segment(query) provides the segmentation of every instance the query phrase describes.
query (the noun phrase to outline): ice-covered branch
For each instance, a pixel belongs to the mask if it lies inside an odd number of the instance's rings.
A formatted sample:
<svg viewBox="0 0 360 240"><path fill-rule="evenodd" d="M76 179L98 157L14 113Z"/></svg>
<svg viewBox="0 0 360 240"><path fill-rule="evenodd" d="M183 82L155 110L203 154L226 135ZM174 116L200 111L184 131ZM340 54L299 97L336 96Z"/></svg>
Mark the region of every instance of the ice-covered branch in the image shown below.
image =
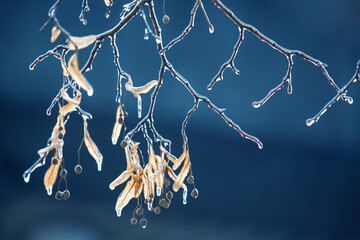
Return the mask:
<svg viewBox="0 0 360 240"><path fill-rule="evenodd" d="M309 126L310 126L318 121L323 114L336 102L337 102L343 94L344 96L352 84L356 82L360 83L360 59L357 64L356 70L354 75L348 82L345 86L341 88L338 92L315 116L306 120L306 125ZM352 104L352 101L349 101L350 104Z"/></svg>
<svg viewBox="0 0 360 240"><path fill-rule="evenodd" d="M111 138L113 144L117 145L119 137L120 146L125 150L126 168L109 186L111 190L126 182L125 186L116 203L115 208L118 216L133 197L138 200L131 222L133 224L138 223L135 214L141 216L140 225L146 227L147 222L144 216L142 193L148 209L158 215L161 211L161 207L167 209L170 205L173 193L170 189L171 183L169 179L173 180L172 188L174 192L183 189L183 202L185 205L188 191L186 182L194 187L190 195L196 199L199 193L195 186L189 151L190 146L186 131L190 117L199 107L202 102L220 116L226 124L235 130L244 138L255 142L260 149L264 146L258 138L247 133L229 117L225 113L226 109L218 107L209 98L195 90L189 80L178 72L166 55L169 50L184 39L195 26L195 18L197 10L201 9L208 24L210 33L214 32L214 27L211 23L201 0L196 0L190 14L190 19L189 23L180 34L164 46L161 29L156 12L156 6L153 0L133 0L123 6L118 23L113 27L99 34L77 37L71 35L60 23L56 16L61 0L57 0L48 12L49 18L39 31L43 31L49 24L53 24L51 42L55 42L61 33L66 37L66 45L60 44L35 59L29 66L31 70L39 63L48 57L53 56L58 60L62 70L62 87L52 101L47 111L47 116L58 105L58 116L46 146L38 151L40 157L24 174L24 180L28 183L31 173L38 167L44 165L47 156L52 152L51 164L44 177L44 184L48 194L52 194L52 188L59 174L58 190L54 197L59 200L67 200L70 195L67 185L65 163L63 156L63 149L65 133L65 126L70 117L71 113L76 112L83 118L84 136L78 151L84 143L90 154L96 161L100 172L103 157L89 134L87 120L92 119L92 115L81 108L82 94L85 90L90 97L93 93L93 89L89 81L85 78L85 73L91 70L97 54L106 38L110 38L110 45L113 52L114 62L117 72L117 89L116 98L117 108L115 122ZM330 84L337 91L335 97L327 103L319 113L305 122L309 126L315 122L340 98L352 104L352 98L346 96L347 91L353 83L360 82L360 59L355 74L343 88L338 87L327 71L327 64L300 51L287 49L278 44L251 25L244 23L228 8L219 0L213 0L214 4L228 17L235 23L239 30L239 36L234 46L231 56L220 68L207 87L210 91L217 82L223 80L224 71L229 67L238 75L239 71L235 66L235 60L246 32L250 32L271 47L285 56L288 62L288 68L281 82L275 87L261 100L253 103L256 108L264 105L273 95L287 84L287 93L292 93L292 70L294 66L293 56L298 56L318 67ZM121 68L121 56L116 40L117 34L136 16L140 16L144 24L145 34L144 40L148 40L150 35L154 41L160 60L158 75L156 80L151 80L142 86L138 86L138 81ZM164 76L167 71L190 93L194 101L194 105L188 111L181 125L181 133L183 138L182 153L178 158L171 152L171 141L163 137L157 130L155 126L154 112L158 94L164 82ZM126 94L122 95L122 87L137 99L138 114L139 122L129 131L125 124L128 114L125 110L125 102ZM147 143L147 162L144 158L139 142L134 142L134 136L141 131ZM82 49L93 46L85 64L79 69L78 55L83 54ZM146 114L142 117L142 95L152 92ZM82 23L87 24L83 14L89 11L88 0L82 0L81 11L79 18ZM107 8L105 17L109 17L111 7L117 3L112 0L103 0ZM171 18L165 14L165 1L163 1L162 22L167 25ZM74 170L77 174L81 173L80 159ZM66 191L59 191L60 183L65 183ZM155 193L158 198L157 206L153 207L155 203ZM67 92L72 90L72 96ZM66 60L69 53L71 58Z"/></svg>
<svg viewBox="0 0 360 240"><path fill-rule="evenodd" d="M292 56L296 55L313 64L319 68L325 76L331 86L333 86L340 95L343 100L348 102L352 102L352 98L347 96L344 92L343 94L340 89L334 81L329 74L326 69L327 65L321 61L310 56L300 51L296 50L290 50L283 47L262 33L257 29L251 25L243 22L228 8L219 0L213 0L214 4L222 10L239 28L242 28L250 32L264 42L279 52L283 54L287 58L289 67L287 73L285 77L279 85L273 89L260 101L253 103L253 106L257 108L263 105L272 95L283 87L286 81L288 84L288 93L290 94L292 93L291 78L291 70L293 66ZM214 84L211 82L208 88L212 89L211 88Z"/></svg>

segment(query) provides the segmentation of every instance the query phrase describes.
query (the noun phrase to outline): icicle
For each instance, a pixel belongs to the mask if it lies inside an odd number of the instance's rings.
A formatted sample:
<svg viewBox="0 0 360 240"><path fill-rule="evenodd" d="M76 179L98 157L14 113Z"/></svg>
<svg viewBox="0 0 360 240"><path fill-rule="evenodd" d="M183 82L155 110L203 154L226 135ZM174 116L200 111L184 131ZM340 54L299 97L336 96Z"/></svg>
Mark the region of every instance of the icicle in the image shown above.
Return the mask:
<svg viewBox="0 0 360 240"><path fill-rule="evenodd" d="M25 172L23 176L25 182L28 183L29 182L31 173L29 172Z"/></svg>
<svg viewBox="0 0 360 240"><path fill-rule="evenodd" d="M152 203L147 203L148 210L151 211L152 207Z"/></svg>
<svg viewBox="0 0 360 240"><path fill-rule="evenodd" d="M137 100L138 98L138 118L141 118L142 112L142 105L141 96L138 96Z"/></svg>
<svg viewBox="0 0 360 240"><path fill-rule="evenodd" d="M52 186L47 189L47 193L49 196L52 195Z"/></svg>
<svg viewBox="0 0 360 240"><path fill-rule="evenodd" d="M161 188L157 188L156 191L157 196L160 196L161 194Z"/></svg>
<svg viewBox="0 0 360 240"><path fill-rule="evenodd" d="M117 212L117 216L120 217L121 215L122 210L120 208Z"/></svg>
<svg viewBox="0 0 360 240"><path fill-rule="evenodd" d="M99 171L103 170L102 169L102 161L95 161L97 162L98 170Z"/></svg>
<svg viewBox="0 0 360 240"><path fill-rule="evenodd" d="M183 193L183 204L186 205L187 203L187 192L188 192L187 188L184 188Z"/></svg>

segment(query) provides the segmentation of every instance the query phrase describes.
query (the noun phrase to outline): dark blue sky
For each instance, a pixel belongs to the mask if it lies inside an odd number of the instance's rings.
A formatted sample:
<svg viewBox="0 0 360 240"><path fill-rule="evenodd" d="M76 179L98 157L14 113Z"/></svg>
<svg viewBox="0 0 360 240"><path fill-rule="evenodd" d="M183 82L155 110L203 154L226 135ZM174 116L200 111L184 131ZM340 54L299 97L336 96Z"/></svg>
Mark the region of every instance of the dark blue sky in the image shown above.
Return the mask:
<svg viewBox="0 0 360 240"><path fill-rule="evenodd" d="M56 117L47 117L45 111L62 84L62 71L58 61L48 58L31 71L27 67L35 58L53 47L50 43L50 28L40 35L37 31L47 19L47 12L53 1L4 1L0 2L1 38L1 72L0 105L1 109L0 184L2 191L0 203L0 239L154 239L278 239L360 239L360 155L359 151L360 119L360 89L357 83L347 93L355 99L352 106L339 101L314 126L306 127L305 120L318 112L335 93L318 68L296 57L293 72L293 95L287 95L284 89L277 93L261 109L253 109L251 103L264 97L268 91L279 83L286 72L287 66L286 58L247 32L235 63L241 74L236 76L229 68L225 73L225 80L219 83L209 92L206 87L223 62L227 60L238 37L237 27L210 1L204 1L204 5L216 31L210 35L203 13L199 11L196 17L195 27L189 35L166 54L172 64L200 93L209 96L216 105L227 109L227 114L247 132L258 137L265 146L260 151L255 144L242 138L217 115L203 104L190 120L187 131L194 174L200 194L198 200L190 199L185 207L181 203L181 194L177 193L171 207L159 216L147 213L148 227L144 230L129 224L135 201L125 209L121 218L116 217L114 205L121 188L111 192L107 185L125 169L124 153L119 146L112 146L110 139L115 114L116 74L109 40L105 40L95 60L92 71L85 74L95 89L92 97L83 96L82 107L95 116L89 123L90 134L104 155L103 172L97 172L95 162L86 151L82 151L83 174L76 176L72 170L77 161L76 152L82 137L82 120L74 114L67 126L65 145L65 156L69 170L70 200L58 202L52 197L48 197L42 185L42 179L47 167L37 169L28 184L23 183L22 174L37 158L37 150L45 146ZM224 1L240 19L251 24L284 47L300 50L328 64L328 70L339 86L343 86L354 74L356 63L360 57L360 2L356 0L283 1L273 0L248 0ZM135 17L117 36L121 65L133 78L137 86L157 78L160 62L153 40L144 41L144 27L140 17ZM180 131L183 118L192 105L192 96L167 72L155 108L155 125L163 136L172 140L175 153L179 155L182 142ZM106 8L102 1L89 1L91 12L86 15L89 25L83 26L78 20L82 1L63 1L57 15L61 23L71 34L78 36L103 32L116 24L123 1L115 1L109 20L104 18ZM167 25L161 25L165 44L180 34L187 24L194 1L168 1L165 8L172 21ZM135 99L128 93L126 102L128 113L128 129L137 123ZM89 51L80 52L80 63L84 63ZM143 98L143 108L148 108L149 96ZM159 20L163 12L158 8ZM159 7L163 2L156 0Z"/></svg>

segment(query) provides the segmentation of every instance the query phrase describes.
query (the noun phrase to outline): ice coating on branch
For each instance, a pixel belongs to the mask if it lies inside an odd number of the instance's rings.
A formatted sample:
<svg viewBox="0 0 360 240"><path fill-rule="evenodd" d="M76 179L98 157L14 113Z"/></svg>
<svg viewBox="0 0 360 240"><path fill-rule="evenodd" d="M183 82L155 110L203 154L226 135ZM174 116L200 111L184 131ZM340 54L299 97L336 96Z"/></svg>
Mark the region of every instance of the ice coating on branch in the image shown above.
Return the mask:
<svg viewBox="0 0 360 240"><path fill-rule="evenodd" d="M137 99L138 101L138 118L141 118L142 114L142 102L140 94Z"/></svg>
<svg viewBox="0 0 360 240"><path fill-rule="evenodd" d="M145 28L144 40L148 40L149 38L149 33L147 28Z"/></svg>

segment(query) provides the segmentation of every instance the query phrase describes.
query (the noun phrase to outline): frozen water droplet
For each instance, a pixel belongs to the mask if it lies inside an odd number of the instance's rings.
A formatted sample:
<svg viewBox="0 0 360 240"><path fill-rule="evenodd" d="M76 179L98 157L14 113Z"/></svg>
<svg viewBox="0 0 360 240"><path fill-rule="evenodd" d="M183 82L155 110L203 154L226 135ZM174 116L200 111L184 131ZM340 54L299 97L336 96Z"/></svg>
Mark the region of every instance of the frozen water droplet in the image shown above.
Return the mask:
<svg viewBox="0 0 360 240"><path fill-rule="evenodd" d="M157 188L156 191L157 196L160 196L161 194L161 188Z"/></svg>
<svg viewBox="0 0 360 240"><path fill-rule="evenodd" d="M209 26L209 32L212 34L214 31L214 27L213 26Z"/></svg>
<svg viewBox="0 0 360 240"><path fill-rule="evenodd" d="M30 175L32 175L28 172L25 172L23 176L25 182L28 183L30 179Z"/></svg>
<svg viewBox="0 0 360 240"><path fill-rule="evenodd" d="M309 126L310 126L316 122L314 119L309 119L306 121L306 125Z"/></svg>
<svg viewBox="0 0 360 240"><path fill-rule="evenodd" d="M122 209L119 209L117 212L117 216L120 217L121 215Z"/></svg>
<svg viewBox="0 0 360 240"><path fill-rule="evenodd" d="M30 70L34 70L34 65L30 65L29 68Z"/></svg>
<svg viewBox="0 0 360 240"><path fill-rule="evenodd" d="M186 205L187 203L187 193L188 191L186 187L183 191L183 204Z"/></svg>
<svg viewBox="0 0 360 240"><path fill-rule="evenodd" d="M52 195L52 186L47 189L47 193L49 196Z"/></svg>
<svg viewBox="0 0 360 240"><path fill-rule="evenodd" d="M161 40L158 36L156 39L156 43L158 44L161 43Z"/></svg>
<svg viewBox="0 0 360 240"><path fill-rule="evenodd" d="M88 90L87 92L88 96L92 96L93 94L93 88L90 88L89 92Z"/></svg>
<svg viewBox="0 0 360 240"><path fill-rule="evenodd" d="M142 112L142 103L140 95L138 98L138 118L141 118Z"/></svg>
<svg viewBox="0 0 360 240"><path fill-rule="evenodd" d="M108 12L105 14L105 18L109 18L110 12Z"/></svg>
<svg viewBox="0 0 360 240"><path fill-rule="evenodd" d="M259 102L253 102L252 105L254 108L258 108L262 106L263 105Z"/></svg>
<svg viewBox="0 0 360 240"><path fill-rule="evenodd" d="M349 104L353 104L353 98L349 97L345 97L345 101L349 103Z"/></svg>
<svg viewBox="0 0 360 240"><path fill-rule="evenodd" d="M98 171L101 171L102 169L102 161L97 161Z"/></svg>
<svg viewBox="0 0 360 240"><path fill-rule="evenodd" d="M150 212L152 208L152 203L147 203L148 209Z"/></svg>

